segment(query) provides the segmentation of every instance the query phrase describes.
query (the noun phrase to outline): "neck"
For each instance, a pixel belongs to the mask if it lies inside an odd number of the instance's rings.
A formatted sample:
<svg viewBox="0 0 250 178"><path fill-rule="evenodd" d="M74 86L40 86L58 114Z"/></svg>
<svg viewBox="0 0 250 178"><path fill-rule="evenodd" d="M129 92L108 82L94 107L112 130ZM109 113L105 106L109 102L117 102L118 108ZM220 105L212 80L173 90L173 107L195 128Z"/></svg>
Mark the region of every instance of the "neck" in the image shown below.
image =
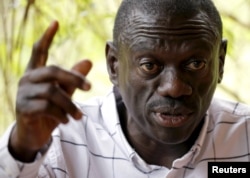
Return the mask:
<svg viewBox="0 0 250 178"><path fill-rule="evenodd" d="M140 132L135 132L135 130L137 131L138 129L128 123L123 123L122 125L125 134L130 144L141 157L149 164L157 165L166 167L171 168L174 161L175 160L181 157L189 151L194 144L200 132L204 122L203 123L203 119L201 122L189 139L184 142L176 144L167 144L161 143L156 140L153 139L144 133Z"/></svg>

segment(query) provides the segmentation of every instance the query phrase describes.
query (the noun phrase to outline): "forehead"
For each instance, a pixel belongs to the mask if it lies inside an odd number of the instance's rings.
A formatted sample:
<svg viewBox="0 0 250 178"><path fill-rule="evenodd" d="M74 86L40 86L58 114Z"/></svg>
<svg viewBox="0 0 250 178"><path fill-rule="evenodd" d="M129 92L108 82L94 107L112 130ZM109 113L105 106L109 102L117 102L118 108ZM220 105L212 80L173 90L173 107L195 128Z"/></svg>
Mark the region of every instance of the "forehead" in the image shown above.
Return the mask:
<svg viewBox="0 0 250 178"><path fill-rule="evenodd" d="M124 28L124 31L121 33L120 42L127 44L131 49L135 46L140 47L152 46L151 43L160 44L170 45L174 43L188 42L199 42L207 45L213 47L218 40L220 36L218 31L209 18L206 13L201 12L197 13L189 14L167 15L150 15L144 14L137 10L134 10L131 14Z"/></svg>

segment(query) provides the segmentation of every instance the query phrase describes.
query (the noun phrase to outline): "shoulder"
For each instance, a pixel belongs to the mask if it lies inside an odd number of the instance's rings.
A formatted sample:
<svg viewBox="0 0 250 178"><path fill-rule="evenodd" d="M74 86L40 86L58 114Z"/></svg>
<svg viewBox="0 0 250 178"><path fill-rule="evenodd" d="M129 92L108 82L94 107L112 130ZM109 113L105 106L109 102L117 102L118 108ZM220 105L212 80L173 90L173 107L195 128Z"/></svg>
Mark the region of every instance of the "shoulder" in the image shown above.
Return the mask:
<svg viewBox="0 0 250 178"><path fill-rule="evenodd" d="M212 101L207 113L209 120L209 130L221 130L219 131L239 130L246 129L250 131L250 106L247 105L239 102L231 101L215 98Z"/></svg>
<svg viewBox="0 0 250 178"><path fill-rule="evenodd" d="M209 120L209 129L207 130L216 130L219 132L223 132L232 130L234 132L237 130L245 130L245 129L250 131L250 106L247 105L239 102L231 101L215 98L212 101L207 113Z"/></svg>
<svg viewBox="0 0 250 178"><path fill-rule="evenodd" d="M234 101L225 100L216 98L215 97L212 101L208 111L211 115L215 115L219 114L238 117L250 117L250 106L243 103L238 102Z"/></svg>
<svg viewBox="0 0 250 178"><path fill-rule="evenodd" d="M205 135L206 138L203 145L204 150L206 150L202 156L203 156L202 160L215 160L234 161L246 161L250 159L248 158L249 152L249 147L250 139L249 135L250 131L250 108L248 105L238 102L224 100L215 98L212 101L207 113L208 125Z"/></svg>

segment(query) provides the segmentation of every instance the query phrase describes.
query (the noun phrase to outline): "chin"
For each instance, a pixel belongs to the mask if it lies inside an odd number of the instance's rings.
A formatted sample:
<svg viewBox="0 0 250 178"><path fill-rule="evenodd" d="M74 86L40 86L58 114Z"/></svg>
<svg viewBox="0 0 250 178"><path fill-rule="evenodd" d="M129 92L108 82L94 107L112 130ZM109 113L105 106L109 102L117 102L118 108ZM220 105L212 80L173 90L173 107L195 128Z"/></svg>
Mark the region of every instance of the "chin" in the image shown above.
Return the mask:
<svg viewBox="0 0 250 178"><path fill-rule="evenodd" d="M187 141L191 137L191 133L189 129L189 132L184 132L182 128L164 128L165 131L159 132L159 130L154 133L153 136L151 131L150 137L154 140L161 143L162 144L174 145L183 143Z"/></svg>

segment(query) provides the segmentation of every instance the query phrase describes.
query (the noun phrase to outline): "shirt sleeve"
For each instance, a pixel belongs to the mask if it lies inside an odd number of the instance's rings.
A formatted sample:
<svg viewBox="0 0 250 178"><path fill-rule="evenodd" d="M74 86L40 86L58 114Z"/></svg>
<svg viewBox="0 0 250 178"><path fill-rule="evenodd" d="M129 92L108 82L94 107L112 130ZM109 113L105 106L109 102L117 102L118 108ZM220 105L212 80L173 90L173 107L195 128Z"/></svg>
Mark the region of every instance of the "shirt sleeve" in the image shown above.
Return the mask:
<svg viewBox="0 0 250 178"><path fill-rule="evenodd" d="M46 154L46 153L42 155L41 153L38 153L34 162L30 163L23 163L16 160L13 157L9 151L8 146L8 142L10 137L11 131L14 125L13 123L12 127L11 125L6 132L0 140L0 177L3 178L17 178L15 177L22 178L36 178L39 170L45 158ZM46 177L52 177L48 175L47 175Z"/></svg>

